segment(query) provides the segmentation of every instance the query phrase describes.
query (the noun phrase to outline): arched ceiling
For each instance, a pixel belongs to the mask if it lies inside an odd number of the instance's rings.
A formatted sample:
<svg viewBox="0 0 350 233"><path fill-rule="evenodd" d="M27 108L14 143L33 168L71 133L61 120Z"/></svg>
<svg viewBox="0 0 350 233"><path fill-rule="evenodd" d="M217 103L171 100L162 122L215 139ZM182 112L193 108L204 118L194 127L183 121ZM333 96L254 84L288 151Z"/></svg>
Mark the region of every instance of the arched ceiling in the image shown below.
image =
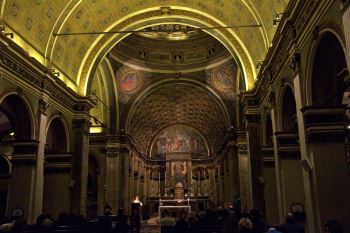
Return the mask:
<svg viewBox="0 0 350 233"><path fill-rule="evenodd" d="M93 76L95 66L102 58L124 35L112 35L66 36L54 37L52 33L74 32L109 31L114 30L135 29L165 22L181 22L190 26L223 26L257 24L261 23L262 27L225 29L207 31L221 41L236 58L242 66L250 88L252 88L256 74L255 65L258 61L264 59L275 31L272 24L274 15L278 12L283 12L289 0L210 0L206 1L196 0L69 0L52 1L34 0L29 1L15 0L2 0L1 5L1 18L8 30L16 31L15 41L24 40L29 47L33 47L44 59L45 65L52 65L61 71L62 75L74 83L81 94L85 94L87 79ZM170 11L162 11L161 7L170 7Z"/></svg>
<svg viewBox="0 0 350 233"><path fill-rule="evenodd" d="M127 37L115 46L109 53L110 57L125 65L133 66L137 69L162 73L171 73L175 70L182 73L190 73L197 71L208 69L210 67L217 66L226 62L233 58L228 51L221 43L211 36L206 33L199 31L201 33L188 38L173 39L161 38L155 34L151 37L148 33L147 37L141 35L133 34ZM165 34L169 36L171 33L166 32ZM175 25L167 25L170 26L177 26Z"/></svg>
<svg viewBox="0 0 350 233"><path fill-rule="evenodd" d="M207 89L187 83L169 83L148 91L136 101L129 114L126 131L131 137L136 145L145 153L150 147L152 139L161 130L170 125L179 124L183 124L188 125L197 130L202 134L207 141L209 147L212 152L218 149L225 136L229 123L228 114L224 106L216 96Z"/></svg>

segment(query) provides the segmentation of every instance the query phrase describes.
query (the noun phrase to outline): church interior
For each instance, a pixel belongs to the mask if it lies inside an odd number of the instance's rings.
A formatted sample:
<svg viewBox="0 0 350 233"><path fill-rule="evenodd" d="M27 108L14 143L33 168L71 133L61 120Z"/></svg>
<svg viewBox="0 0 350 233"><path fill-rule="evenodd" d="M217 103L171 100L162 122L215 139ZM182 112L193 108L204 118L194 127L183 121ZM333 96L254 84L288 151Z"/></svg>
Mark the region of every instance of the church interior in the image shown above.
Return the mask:
<svg viewBox="0 0 350 233"><path fill-rule="evenodd" d="M163 228L172 219L200 219L203 213L230 216L231 210L237 217L238 228L227 229L228 223L215 218L201 223L207 227L187 232L265 232L284 224L289 215L307 233L330 232L350 232L350 40L350 0L117 0L0 0L0 227L25 218L26 226L22 232L40 232L30 228L46 215L55 222L53 232L174 232ZM106 215L106 208L115 215L121 212L130 219L128 230L120 230L117 223L112 224L116 230L91 231L93 223L99 227L101 216ZM55 223L65 214L80 218L81 231L65 230ZM256 226L259 222L248 213L258 212L265 228L260 231ZM241 230L242 219L252 223L251 231ZM342 231L333 230L330 223L341 225ZM135 225L135 215L140 216L141 226ZM303 232L278 229L274 232ZM213 220L213 228L206 226Z"/></svg>

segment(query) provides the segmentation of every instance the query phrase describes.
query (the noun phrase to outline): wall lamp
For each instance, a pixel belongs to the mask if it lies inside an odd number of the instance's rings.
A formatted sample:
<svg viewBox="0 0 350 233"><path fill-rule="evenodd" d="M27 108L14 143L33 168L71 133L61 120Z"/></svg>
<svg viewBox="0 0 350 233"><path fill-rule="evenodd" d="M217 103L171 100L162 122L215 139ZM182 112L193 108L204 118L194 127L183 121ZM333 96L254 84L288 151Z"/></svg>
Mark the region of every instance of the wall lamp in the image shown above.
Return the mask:
<svg viewBox="0 0 350 233"><path fill-rule="evenodd" d="M7 33L5 31L5 25L2 20L1 22L0 20L0 32L2 33L7 37L13 39L14 37L14 33L11 32Z"/></svg>
<svg viewBox="0 0 350 233"><path fill-rule="evenodd" d="M264 62L263 60L259 60L256 66L256 69L259 70L262 66Z"/></svg>
<svg viewBox="0 0 350 233"><path fill-rule="evenodd" d="M57 77L61 76L59 75L61 74L57 71L52 73Z"/></svg>
<svg viewBox="0 0 350 233"><path fill-rule="evenodd" d="M4 33L5 36L12 39L14 38L14 33Z"/></svg>
<svg viewBox="0 0 350 233"><path fill-rule="evenodd" d="M282 17L284 13L277 13L274 15L273 26L275 27L278 25L276 24L280 22Z"/></svg>

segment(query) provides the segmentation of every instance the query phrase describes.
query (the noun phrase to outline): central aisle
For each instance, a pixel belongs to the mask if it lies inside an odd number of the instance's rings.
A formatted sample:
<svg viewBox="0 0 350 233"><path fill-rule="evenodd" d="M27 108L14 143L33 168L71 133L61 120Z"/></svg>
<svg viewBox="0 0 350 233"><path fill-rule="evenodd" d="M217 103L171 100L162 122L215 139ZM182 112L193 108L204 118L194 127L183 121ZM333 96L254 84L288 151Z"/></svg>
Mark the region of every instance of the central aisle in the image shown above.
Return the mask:
<svg viewBox="0 0 350 233"><path fill-rule="evenodd" d="M141 229L141 233L160 233L160 226L158 217L157 217L149 219L147 222L142 223Z"/></svg>

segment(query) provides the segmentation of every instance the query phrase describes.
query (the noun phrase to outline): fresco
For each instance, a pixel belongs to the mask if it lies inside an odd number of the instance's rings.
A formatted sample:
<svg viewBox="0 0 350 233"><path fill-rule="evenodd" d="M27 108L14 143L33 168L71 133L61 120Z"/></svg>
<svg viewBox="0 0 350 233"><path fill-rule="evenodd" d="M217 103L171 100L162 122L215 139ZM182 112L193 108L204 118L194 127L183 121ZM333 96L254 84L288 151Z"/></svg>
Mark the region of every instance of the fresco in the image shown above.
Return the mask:
<svg viewBox="0 0 350 233"><path fill-rule="evenodd" d="M212 79L214 83L215 86L220 90L225 92L232 91L235 89L235 80L232 73L226 69L224 68L219 68L214 71L212 75Z"/></svg>
<svg viewBox="0 0 350 233"><path fill-rule="evenodd" d="M138 73L134 72L128 72L121 76L119 83L119 86L121 90L124 94L131 93L129 94L133 93L138 90L141 84L141 79Z"/></svg>
<svg viewBox="0 0 350 233"><path fill-rule="evenodd" d="M167 128L161 132L159 134L154 141L152 146L151 153L151 157L162 157L167 154L176 153L192 153L198 156L203 156L208 155L206 144L202 136L195 130L187 126L183 125L175 125Z"/></svg>

